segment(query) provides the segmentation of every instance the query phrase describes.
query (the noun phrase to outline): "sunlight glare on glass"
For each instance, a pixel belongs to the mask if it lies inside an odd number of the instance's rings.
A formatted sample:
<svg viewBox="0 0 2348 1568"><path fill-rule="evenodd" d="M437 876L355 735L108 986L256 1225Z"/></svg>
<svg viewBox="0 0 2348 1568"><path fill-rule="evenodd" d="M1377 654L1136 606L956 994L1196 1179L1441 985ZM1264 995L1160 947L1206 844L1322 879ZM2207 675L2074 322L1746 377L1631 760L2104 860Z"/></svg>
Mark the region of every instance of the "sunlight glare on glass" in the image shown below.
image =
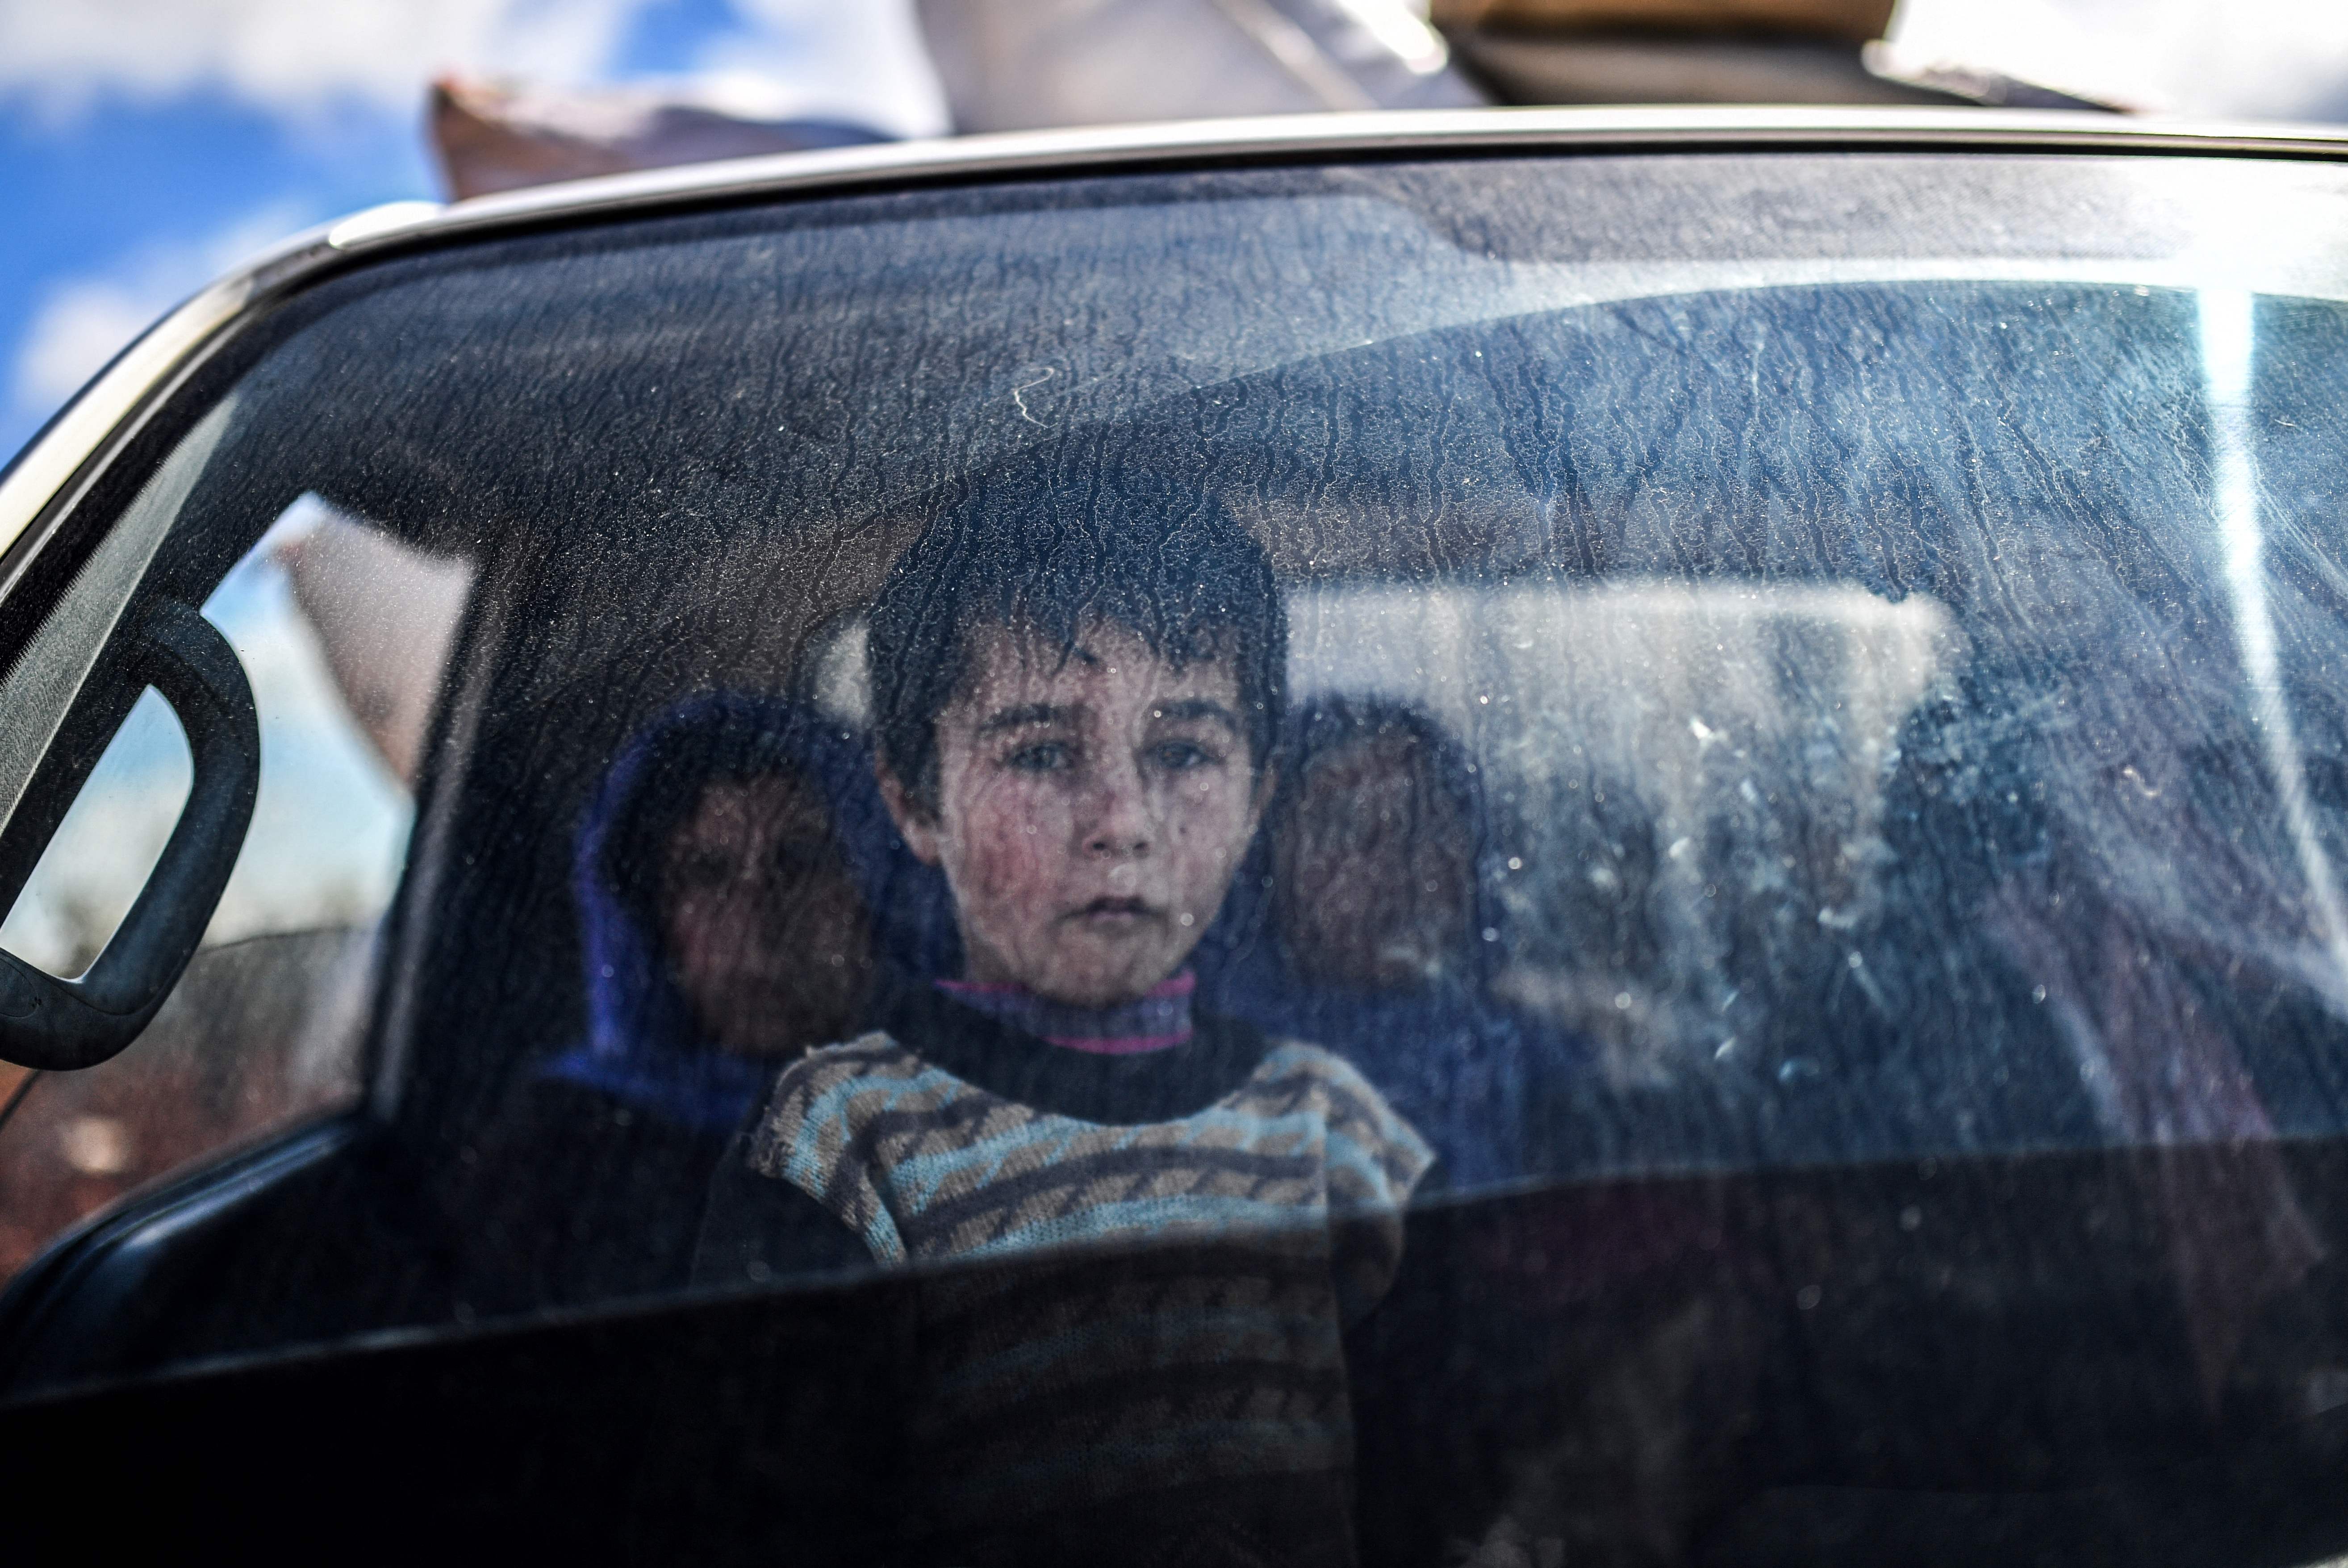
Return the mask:
<svg viewBox="0 0 2348 1568"><path fill-rule="evenodd" d="M2304 768L2284 694L2273 617L2268 597L2264 538L2251 438L2257 296L2246 289L2210 287L2199 291L2199 345L2210 428L2213 499L2236 638L2257 724L2332 966L2321 978L2336 1005L2348 1005L2348 929L2335 872L2320 839L2307 793Z"/></svg>

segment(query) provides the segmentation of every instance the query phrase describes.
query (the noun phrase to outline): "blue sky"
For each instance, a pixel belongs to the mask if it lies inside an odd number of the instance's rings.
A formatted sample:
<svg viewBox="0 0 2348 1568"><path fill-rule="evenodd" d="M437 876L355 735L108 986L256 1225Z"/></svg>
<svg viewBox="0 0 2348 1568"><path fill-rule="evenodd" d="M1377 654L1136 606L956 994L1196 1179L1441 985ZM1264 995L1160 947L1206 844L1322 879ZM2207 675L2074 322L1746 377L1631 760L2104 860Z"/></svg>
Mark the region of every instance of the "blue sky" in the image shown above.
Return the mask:
<svg viewBox="0 0 2348 1568"><path fill-rule="evenodd" d="M904 0L0 0L0 194L10 220L0 234L0 459L14 452L90 373L155 315L254 249L305 226L376 202L440 195L420 130L426 82L445 68L576 85L745 70L770 80L787 110L857 119L908 135L941 130L943 116Z"/></svg>

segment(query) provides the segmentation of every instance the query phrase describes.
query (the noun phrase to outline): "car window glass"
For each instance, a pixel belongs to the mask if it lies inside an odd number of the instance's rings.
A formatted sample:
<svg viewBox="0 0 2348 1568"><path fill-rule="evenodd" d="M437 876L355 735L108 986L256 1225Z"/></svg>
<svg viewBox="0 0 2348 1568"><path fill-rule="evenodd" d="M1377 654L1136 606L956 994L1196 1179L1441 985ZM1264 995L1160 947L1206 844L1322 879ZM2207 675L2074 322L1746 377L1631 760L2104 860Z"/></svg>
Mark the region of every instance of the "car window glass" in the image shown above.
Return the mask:
<svg viewBox="0 0 2348 1568"><path fill-rule="evenodd" d="M356 1097L375 931L405 854L416 754L467 586L462 563L424 558L308 497L295 503L208 596L203 612L226 635L251 683L261 722L263 775L252 828L197 958L134 1050L88 1071L29 1075L0 1140L0 1180L8 1196L4 1268L14 1273L44 1243L121 1194ZM114 735L0 929L0 946L59 976L79 975L103 947L152 868L189 793L189 753L170 708L149 690Z"/></svg>
<svg viewBox="0 0 2348 1568"><path fill-rule="evenodd" d="M1 694L12 714L23 714L28 722L11 728L0 766L0 787L12 811L76 693L113 630L132 590L232 418L232 397L212 412L180 446L105 536L49 615L42 633L13 664Z"/></svg>
<svg viewBox="0 0 2348 1568"><path fill-rule="evenodd" d="M2348 1119L2348 934L2336 862L2348 832L2348 596L2333 528L2348 303L2338 176L2314 166L1890 157L1529 160L1169 174L835 198L454 245L324 283L279 316L141 589L197 593L285 717L247 857L183 994L200 1032L249 961L275 1009L221 1060L268 1080L237 1137L304 1107L364 1100L330 1142L301 1130L234 1224L167 1231L166 1192L124 1207L120 1243L181 1249L140 1338L55 1310L37 1363L54 1381L331 1342L880 1276L1211 1238L1306 1248L1287 1345L1321 1378L1445 1215L1612 1184L1849 1176L1885 1248L1930 1223L1907 1187L1946 1171L2106 1171L2149 1271L2145 1323L2197 1390L2226 1387L2333 1251L2332 1206L2301 1154ZM2042 1260L1956 1243L1906 1275L1862 1247L1812 1273L1796 1222L1742 1243L1676 1208L1637 1238L1558 1233L1595 1294L1643 1273L1645 1244L1771 1281L1719 1317L1718 1354L1828 1322L1838 1277L2030 1302ZM36 1088L0 1144L143 1177L77 1086L181 1060L162 1021L112 1068ZM1510 1303L1581 1300L1523 1236L1471 1256Z"/></svg>

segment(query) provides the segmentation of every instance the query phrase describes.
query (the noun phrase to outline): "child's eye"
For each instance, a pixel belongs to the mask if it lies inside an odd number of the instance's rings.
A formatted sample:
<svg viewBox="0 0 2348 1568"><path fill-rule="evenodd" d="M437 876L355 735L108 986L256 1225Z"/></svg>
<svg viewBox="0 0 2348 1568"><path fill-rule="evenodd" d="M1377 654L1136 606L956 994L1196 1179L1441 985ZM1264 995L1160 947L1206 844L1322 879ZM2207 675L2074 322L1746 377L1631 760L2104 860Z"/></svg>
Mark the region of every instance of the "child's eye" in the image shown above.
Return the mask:
<svg viewBox="0 0 2348 1568"><path fill-rule="evenodd" d="M1063 742L1046 741L1020 747L1009 753L1005 759L1007 766L1018 770L1041 773L1062 770L1073 765L1072 748Z"/></svg>
<svg viewBox="0 0 2348 1568"><path fill-rule="evenodd" d="M1173 741L1161 744L1154 749L1155 758L1159 766L1171 771L1182 771L1216 764L1221 760L1220 755L1210 748L1191 741Z"/></svg>

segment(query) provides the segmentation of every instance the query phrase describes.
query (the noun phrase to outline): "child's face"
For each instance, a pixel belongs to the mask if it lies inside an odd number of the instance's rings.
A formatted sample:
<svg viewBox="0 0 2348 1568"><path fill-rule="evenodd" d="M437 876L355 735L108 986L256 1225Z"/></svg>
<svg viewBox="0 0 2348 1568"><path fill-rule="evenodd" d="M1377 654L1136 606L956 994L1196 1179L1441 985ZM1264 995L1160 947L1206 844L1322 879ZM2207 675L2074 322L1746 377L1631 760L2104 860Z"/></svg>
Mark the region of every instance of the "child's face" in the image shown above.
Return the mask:
<svg viewBox="0 0 2348 1568"><path fill-rule="evenodd" d="M829 808L808 785L785 775L707 785L694 812L677 826L665 850L662 882L665 933L674 972L703 1026L720 1045L742 1052L767 1054L838 1038L853 1024L870 985L869 926L862 902L833 842Z"/></svg>
<svg viewBox="0 0 2348 1568"><path fill-rule="evenodd" d="M1293 818L1276 831L1275 872L1282 930L1300 974L1310 981L1376 989L1423 984L1435 977L1465 944L1475 897L1474 841L1469 821L1437 781L1419 739L1391 733L1371 737L1315 758L1299 778Z"/></svg>
<svg viewBox="0 0 2348 1568"><path fill-rule="evenodd" d="M1178 673L1131 634L1106 624L1089 629L1072 655L1009 629L978 629L970 639L974 676L937 720L937 810L928 812L884 771L883 795L914 853L943 869L955 901L970 980L1020 985L1044 996L1082 1006L1104 1006L1138 996L1180 966L1217 911L1259 820L1264 793L1251 768L1234 673L1227 660L1195 661Z"/></svg>

